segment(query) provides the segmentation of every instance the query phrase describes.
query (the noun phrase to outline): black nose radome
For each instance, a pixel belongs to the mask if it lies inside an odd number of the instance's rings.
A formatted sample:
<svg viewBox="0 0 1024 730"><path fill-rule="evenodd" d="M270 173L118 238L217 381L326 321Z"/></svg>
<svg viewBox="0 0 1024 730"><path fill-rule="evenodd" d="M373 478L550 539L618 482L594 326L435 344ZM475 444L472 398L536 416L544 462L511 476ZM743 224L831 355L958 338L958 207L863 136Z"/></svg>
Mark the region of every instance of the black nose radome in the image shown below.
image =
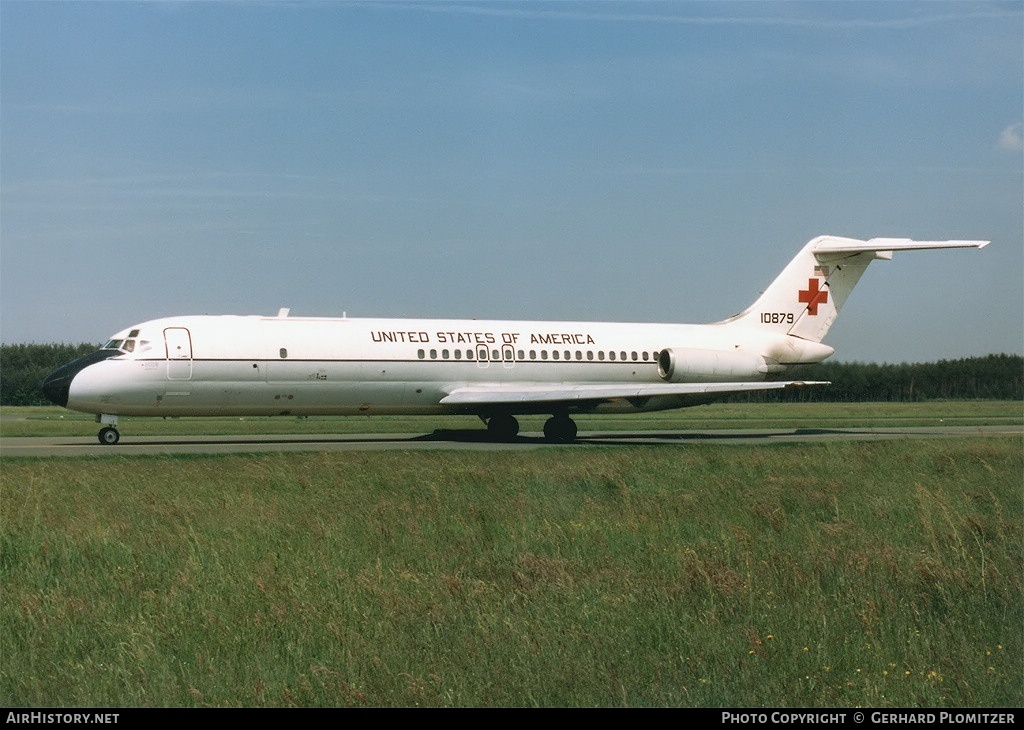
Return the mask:
<svg viewBox="0 0 1024 730"><path fill-rule="evenodd" d="M75 360L56 369L46 377L41 386L43 393L48 400L62 407L67 407L71 382L76 375L88 366L120 354L118 350L98 350Z"/></svg>

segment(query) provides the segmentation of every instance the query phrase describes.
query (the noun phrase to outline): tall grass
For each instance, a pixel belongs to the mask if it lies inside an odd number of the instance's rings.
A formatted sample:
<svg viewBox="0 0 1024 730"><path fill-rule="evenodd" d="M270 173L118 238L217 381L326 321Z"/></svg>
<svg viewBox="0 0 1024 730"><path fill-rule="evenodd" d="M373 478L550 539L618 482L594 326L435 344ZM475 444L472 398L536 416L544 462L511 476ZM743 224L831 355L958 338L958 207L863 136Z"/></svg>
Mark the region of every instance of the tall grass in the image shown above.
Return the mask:
<svg viewBox="0 0 1024 730"><path fill-rule="evenodd" d="M0 580L0 704L7 706L892 706L1018 706L1022 705L1022 452L1019 438L753 447L578 448L533 452L288 453L248 456L6 460L2 473Z"/></svg>

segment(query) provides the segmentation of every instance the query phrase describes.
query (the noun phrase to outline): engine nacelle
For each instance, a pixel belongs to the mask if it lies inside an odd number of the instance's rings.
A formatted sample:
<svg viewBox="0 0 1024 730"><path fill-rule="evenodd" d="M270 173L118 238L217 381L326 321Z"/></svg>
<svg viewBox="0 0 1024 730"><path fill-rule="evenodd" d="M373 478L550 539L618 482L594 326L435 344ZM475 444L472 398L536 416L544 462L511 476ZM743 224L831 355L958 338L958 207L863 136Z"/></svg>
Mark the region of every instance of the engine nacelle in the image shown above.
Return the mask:
<svg viewBox="0 0 1024 730"><path fill-rule="evenodd" d="M739 350L713 350L690 348L667 348L660 352L658 360L658 369L660 377L669 382L689 382L744 381L763 380L769 371L768 365L763 356Z"/></svg>

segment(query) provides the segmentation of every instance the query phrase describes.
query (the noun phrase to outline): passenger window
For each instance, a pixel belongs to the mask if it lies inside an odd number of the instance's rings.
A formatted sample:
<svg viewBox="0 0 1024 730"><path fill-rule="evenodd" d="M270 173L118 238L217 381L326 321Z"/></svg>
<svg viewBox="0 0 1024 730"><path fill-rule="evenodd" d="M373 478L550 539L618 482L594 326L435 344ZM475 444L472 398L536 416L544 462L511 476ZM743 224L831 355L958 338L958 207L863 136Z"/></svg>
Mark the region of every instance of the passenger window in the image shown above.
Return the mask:
<svg viewBox="0 0 1024 730"><path fill-rule="evenodd" d="M417 353L419 359L425 359L425 352L423 349L419 349Z"/></svg>
<svg viewBox="0 0 1024 730"><path fill-rule="evenodd" d="M286 348L280 348L279 354L281 359L286 359L288 356L288 352Z"/></svg>
<svg viewBox="0 0 1024 730"><path fill-rule="evenodd" d="M616 355L614 351L610 351L609 354L609 360L614 360L616 359Z"/></svg>
<svg viewBox="0 0 1024 730"><path fill-rule="evenodd" d="M449 352L447 349L443 349L445 350L442 350L442 358L446 360L449 359Z"/></svg>
<svg viewBox="0 0 1024 730"><path fill-rule="evenodd" d="M437 353L436 349L431 349L430 352L430 358L433 360L437 359Z"/></svg>

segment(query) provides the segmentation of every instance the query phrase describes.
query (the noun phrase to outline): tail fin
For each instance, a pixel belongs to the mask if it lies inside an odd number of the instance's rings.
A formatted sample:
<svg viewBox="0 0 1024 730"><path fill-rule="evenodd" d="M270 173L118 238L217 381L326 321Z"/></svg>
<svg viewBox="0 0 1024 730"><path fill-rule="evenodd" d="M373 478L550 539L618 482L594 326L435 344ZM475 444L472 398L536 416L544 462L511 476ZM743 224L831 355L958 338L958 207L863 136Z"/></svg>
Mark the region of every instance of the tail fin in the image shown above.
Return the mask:
<svg viewBox="0 0 1024 730"><path fill-rule="evenodd" d="M739 314L722 322L752 326L814 342L821 342L852 290L872 260L879 259L890 260L894 251L951 248L983 248L989 241L915 241L908 239L877 238L866 241L822 235L809 242L752 305Z"/></svg>

